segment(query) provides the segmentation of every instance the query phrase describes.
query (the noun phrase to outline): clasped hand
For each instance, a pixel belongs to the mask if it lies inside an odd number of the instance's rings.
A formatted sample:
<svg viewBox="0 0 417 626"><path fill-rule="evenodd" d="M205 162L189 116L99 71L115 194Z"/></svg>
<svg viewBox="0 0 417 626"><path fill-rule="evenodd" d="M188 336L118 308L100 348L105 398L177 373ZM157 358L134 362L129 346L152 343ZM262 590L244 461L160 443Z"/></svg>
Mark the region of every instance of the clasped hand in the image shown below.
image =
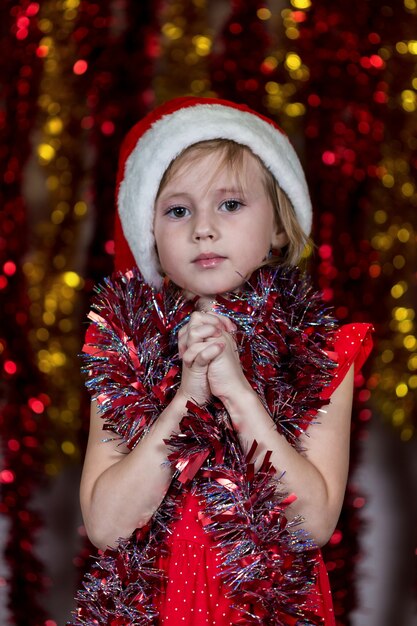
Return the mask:
<svg viewBox="0 0 417 626"><path fill-rule="evenodd" d="M242 370L236 343L232 333L236 330L235 324L228 318L211 311L196 311L191 314L189 322L180 331L178 337L179 354L183 363L181 384L180 389L187 398L201 405L209 401L212 394L224 402L229 401L243 389L249 388L249 384Z"/></svg>

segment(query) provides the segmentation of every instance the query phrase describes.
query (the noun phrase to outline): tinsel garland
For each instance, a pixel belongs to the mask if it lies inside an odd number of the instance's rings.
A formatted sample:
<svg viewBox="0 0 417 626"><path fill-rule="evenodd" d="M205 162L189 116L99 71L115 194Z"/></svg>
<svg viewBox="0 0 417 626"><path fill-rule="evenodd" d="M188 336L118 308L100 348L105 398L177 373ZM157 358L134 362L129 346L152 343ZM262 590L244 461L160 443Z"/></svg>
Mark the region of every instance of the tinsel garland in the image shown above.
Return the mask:
<svg viewBox="0 0 417 626"><path fill-rule="evenodd" d="M239 624L319 624L322 620L314 614L314 544L304 531L296 528L300 520L286 521L285 508L293 499L282 493L268 451L257 473L251 460L257 446L255 441L247 453L243 451L228 414L218 400L202 407L189 403L179 429L165 442L170 450L169 460L174 471L173 481L165 499L148 524L119 542L118 549L108 549L87 575L78 597L78 608L74 622L77 626L99 624L136 625L157 624L157 613L151 598L165 586L164 573L155 567L156 559L166 553L170 526L180 515L182 499L189 489L204 499L205 505L200 512L200 520L219 548L221 555L220 577L227 586L229 598L241 612ZM105 285L98 289L90 318L94 321L87 335L85 369L89 377L87 384L101 411L105 426L132 449L148 431L175 392L180 382L180 362L176 346L178 329L188 321L194 302L185 301L177 288L167 283L159 293L144 283L137 270L105 280ZM295 268L265 268L254 274L241 293L218 297L216 311L233 319L237 327L236 340L246 376L274 420L278 429L295 447L299 437L323 405L320 392L331 381L335 364L324 351L335 325L328 311L305 277Z"/></svg>
<svg viewBox="0 0 417 626"><path fill-rule="evenodd" d="M243 101L257 111L267 114L262 97L265 93L265 84L271 78L264 73L265 61L270 44L271 37L266 27L266 23L259 18L257 13L266 4L260 0L232 0L230 13L219 35L222 45L217 47L210 57L210 72L213 88L222 98L228 99L238 102Z"/></svg>
<svg viewBox="0 0 417 626"><path fill-rule="evenodd" d="M10 623L26 626L30 624L43 624L48 617L41 603L49 583L39 553L33 549L42 525L42 517L34 504L34 494L38 485L43 485L45 454L40 444L45 432L44 407L49 402L45 382L37 369L29 339L32 330L29 315L30 303L27 285L22 267L29 248L28 205L21 192L31 148L31 135L35 122L41 64L36 52L41 37L37 20L39 5L28 1L5 0L0 7L2 34L0 38L0 173L0 302L2 330L0 340L1 398L0 415L0 481L1 491L0 514L3 522L1 536L2 560L0 580L2 617L10 616Z"/></svg>
<svg viewBox="0 0 417 626"><path fill-rule="evenodd" d="M389 291L384 275L382 291L378 294L374 280L370 276L370 268L379 255L371 248L372 212L382 208L381 198L370 199L369 193L376 180L381 151L387 151L384 127L389 114L385 104L383 74L385 62L381 56L381 27L377 25L378 16L385 7L377 2L337 4L328 0L313 3L300 24L300 35L296 49L308 67L310 77L299 97L306 109L304 125L307 178L315 212L314 240L317 246L317 260L313 267L317 282L326 300L334 302L336 317L343 321L349 317L356 321L375 320L382 313L384 329L388 327L386 307L380 306ZM335 616L345 626L350 623L348 615L357 605L357 565L362 556L358 540L362 532L361 525L364 487L349 481L343 508L334 536L323 550L333 592ZM362 442L366 441L371 413L363 404L369 397L372 382L357 379L351 433L350 462L351 474L356 470ZM400 29L400 17L382 20ZM400 133L398 122L395 127L395 139ZM390 199L390 209L398 203Z"/></svg>

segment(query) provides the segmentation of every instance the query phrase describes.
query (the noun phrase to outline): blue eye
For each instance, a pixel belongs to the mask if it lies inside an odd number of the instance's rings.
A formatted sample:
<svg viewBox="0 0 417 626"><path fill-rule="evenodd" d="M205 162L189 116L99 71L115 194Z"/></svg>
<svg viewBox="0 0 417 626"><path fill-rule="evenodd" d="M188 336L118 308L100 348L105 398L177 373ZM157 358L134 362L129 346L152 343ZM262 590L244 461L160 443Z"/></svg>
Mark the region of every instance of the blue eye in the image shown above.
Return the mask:
<svg viewBox="0 0 417 626"><path fill-rule="evenodd" d="M238 210L244 204L240 201L235 199L231 199L224 201L220 207L224 207L225 211L230 212L234 212Z"/></svg>
<svg viewBox="0 0 417 626"><path fill-rule="evenodd" d="M188 208L181 206L175 206L171 208L167 211L167 215L169 215L173 217L178 219L182 218L186 216L188 212Z"/></svg>

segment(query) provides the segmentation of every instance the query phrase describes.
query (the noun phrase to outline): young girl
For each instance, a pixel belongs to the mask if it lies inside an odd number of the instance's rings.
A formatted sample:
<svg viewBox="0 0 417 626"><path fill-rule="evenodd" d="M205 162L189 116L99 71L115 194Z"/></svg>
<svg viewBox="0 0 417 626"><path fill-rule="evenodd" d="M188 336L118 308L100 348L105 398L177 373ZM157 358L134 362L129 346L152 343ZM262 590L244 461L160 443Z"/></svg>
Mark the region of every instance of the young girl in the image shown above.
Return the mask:
<svg viewBox="0 0 417 626"><path fill-rule="evenodd" d="M334 319L296 266L307 241L311 225L311 206L302 168L286 136L274 123L246 107L215 99L180 98L162 105L133 128L122 146L118 185L118 217L116 225L116 268L121 271L97 290L85 347L88 385L93 394L90 433L81 486L81 502L88 536L103 552L85 578L73 624L127 625L335 624L328 579L319 548L331 537L341 509L348 468L350 420L354 371L359 369L370 351L370 326L362 323L337 328ZM103 427L110 435L103 439Z"/></svg>

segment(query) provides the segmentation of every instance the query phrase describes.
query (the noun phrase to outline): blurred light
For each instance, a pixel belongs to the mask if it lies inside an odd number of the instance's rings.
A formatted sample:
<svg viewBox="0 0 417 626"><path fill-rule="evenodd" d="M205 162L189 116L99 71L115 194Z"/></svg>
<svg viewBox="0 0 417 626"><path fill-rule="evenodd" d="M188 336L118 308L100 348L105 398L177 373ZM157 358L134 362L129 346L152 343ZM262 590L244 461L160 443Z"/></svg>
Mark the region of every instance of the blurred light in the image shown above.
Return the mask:
<svg viewBox="0 0 417 626"><path fill-rule="evenodd" d="M101 127L101 131L102 131L104 135L109 136L113 134L115 130L115 126L113 122L109 120L107 120L102 123Z"/></svg>
<svg viewBox="0 0 417 626"><path fill-rule="evenodd" d="M415 430L411 427L407 427L403 429L401 433L401 437L402 441L408 441L412 438L414 431Z"/></svg>
<svg viewBox="0 0 417 626"><path fill-rule="evenodd" d="M403 280L393 286L391 289L391 294L395 299L399 299L406 292L407 288L406 282L405 284Z"/></svg>
<svg viewBox="0 0 417 626"><path fill-rule="evenodd" d="M87 212L87 205L86 203L82 201L78 201L74 206L74 212L76 216L80 217L84 216Z"/></svg>
<svg viewBox="0 0 417 626"><path fill-rule="evenodd" d="M399 398L405 397L408 393L408 387L405 383L401 383L397 385L395 390L396 394Z"/></svg>
<svg viewBox="0 0 417 626"><path fill-rule="evenodd" d="M405 263L405 258L401 255L396 255L393 260L393 264L396 269L401 269L404 267Z"/></svg>
<svg viewBox="0 0 417 626"><path fill-rule="evenodd" d="M284 106L284 112L290 117L297 117L303 115L304 115L306 110L304 105L301 103L289 103Z"/></svg>
<svg viewBox="0 0 417 626"><path fill-rule="evenodd" d="M43 143L38 146L38 154L40 158L40 159L46 163L48 163L53 159L55 155L55 151L53 147L49 144Z"/></svg>
<svg viewBox="0 0 417 626"><path fill-rule="evenodd" d="M412 351L410 350L414 350L417 346L417 339L415 336L411 335L407 335L403 340L403 344L406 349Z"/></svg>
<svg viewBox="0 0 417 626"><path fill-rule="evenodd" d="M386 211L382 210L376 210L374 214L374 221L379 224L381 224L385 223L387 219L387 215Z"/></svg>
<svg viewBox="0 0 417 626"><path fill-rule="evenodd" d="M285 64L290 70L296 70L300 68L301 66L301 59L298 54L293 53L289 53L286 57Z"/></svg>
<svg viewBox="0 0 417 626"><path fill-rule="evenodd" d="M410 238L410 233L406 228L402 228L398 231L397 236L397 238L402 242L404 243L408 241Z"/></svg>
<svg viewBox="0 0 417 626"><path fill-rule="evenodd" d="M271 11L267 8L264 7L257 10L257 17L261 20L266 20L270 19L272 15Z"/></svg>
<svg viewBox="0 0 417 626"><path fill-rule="evenodd" d="M270 94L276 94L280 91L280 87L277 82L270 81L268 82L267 82L265 86L265 90Z"/></svg>
<svg viewBox="0 0 417 626"><path fill-rule="evenodd" d="M393 187L395 182L394 177L390 174L385 174L382 178L382 183L385 187L390 188L392 188Z"/></svg>
<svg viewBox="0 0 417 626"><path fill-rule="evenodd" d="M4 371L8 374L10 375L14 375L15 374L17 370L17 366L15 362L11 360L6 360L3 366Z"/></svg>
<svg viewBox="0 0 417 626"><path fill-rule="evenodd" d="M81 280L80 276L76 273L72 271L69 271L64 273L63 278L64 282L70 287L76 288L80 286L81 282Z"/></svg>
<svg viewBox="0 0 417 626"><path fill-rule="evenodd" d="M409 377L408 384L410 388L415 389L417 388L417 375L413 375Z"/></svg>
<svg viewBox="0 0 417 626"><path fill-rule="evenodd" d="M389 363L393 360L394 356L394 354L392 350L391 349L387 349L383 351L381 355L381 359L383 362L384 363Z"/></svg>
<svg viewBox="0 0 417 626"><path fill-rule="evenodd" d="M8 261L4 263L3 268L4 273L8 276L11 276L15 274L16 270L16 264L12 261Z"/></svg>
<svg viewBox="0 0 417 626"><path fill-rule="evenodd" d="M402 101L402 105L403 109L407 112L414 112L416 109L416 94L414 91L410 90L404 90L401 94Z"/></svg>
<svg viewBox="0 0 417 626"><path fill-rule="evenodd" d="M81 59L77 61L76 61L73 66L73 70L74 74L78 75L82 75L83 74L87 71L88 67L88 65L87 61Z"/></svg>
<svg viewBox="0 0 417 626"><path fill-rule="evenodd" d="M311 0L291 0L291 4L297 9L303 10L307 9L311 7Z"/></svg>
<svg viewBox="0 0 417 626"><path fill-rule="evenodd" d="M0 482L2 483L9 484L14 482L15 478L15 476L13 472L9 470L6 469L0 472Z"/></svg>
<svg viewBox="0 0 417 626"><path fill-rule="evenodd" d="M405 412L403 409L399 408L395 409L392 415L392 419L394 426L401 426L404 422L405 416Z"/></svg>
<svg viewBox="0 0 417 626"><path fill-rule="evenodd" d="M336 157L334 153L330 151L325 151L324 153L323 151L322 157L323 163L325 163L327 165L331 165L335 164L336 160Z"/></svg>
<svg viewBox="0 0 417 626"><path fill-rule="evenodd" d="M192 37L192 42L195 46L196 52L199 56L207 56L211 51L212 42L210 38L202 35Z"/></svg>
<svg viewBox="0 0 417 626"><path fill-rule="evenodd" d="M180 39L183 35L183 29L179 27L172 23L168 22L162 26L162 31L165 36L169 39L174 40Z"/></svg>
<svg viewBox="0 0 417 626"><path fill-rule="evenodd" d="M413 196L415 192L415 188L413 184L408 182L402 185L401 190L402 194L406 197L411 197Z"/></svg>
<svg viewBox="0 0 417 626"><path fill-rule="evenodd" d="M402 42L397 42L396 46L395 46L398 53L403 54L407 54L408 52L408 47L406 43L401 41Z"/></svg>
<svg viewBox="0 0 417 626"><path fill-rule="evenodd" d="M69 455L73 455L75 451L75 447L73 443L69 441L64 441L61 446L62 449L65 454Z"/></svg>
<svg viewBox="0 0 417 626"><path fill-rule="evenodd" d="M408 43L408 49L411 54L417 55L417 41L415 40L410 40Z"/></svg>

